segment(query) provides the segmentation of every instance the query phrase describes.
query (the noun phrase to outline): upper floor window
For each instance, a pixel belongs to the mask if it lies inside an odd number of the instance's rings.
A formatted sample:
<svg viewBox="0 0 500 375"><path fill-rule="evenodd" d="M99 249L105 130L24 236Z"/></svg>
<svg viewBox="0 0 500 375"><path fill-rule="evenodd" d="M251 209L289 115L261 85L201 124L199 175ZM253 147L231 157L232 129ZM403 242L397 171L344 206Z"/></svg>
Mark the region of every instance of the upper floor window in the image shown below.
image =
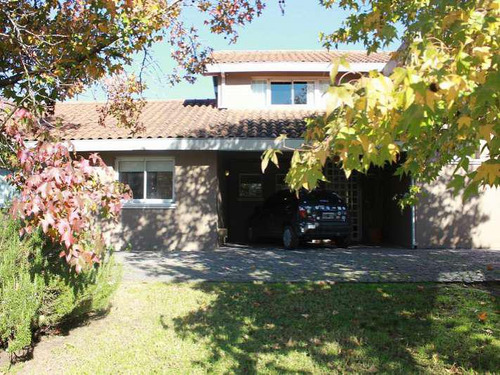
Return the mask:
<svg viewBox="0 0 500 375"><path fill-rule="evenodd" d="M266 79L258 79L252 81L252 91L254 100L254 104L260 107L269 106L306 106L323 107L325 100L324 94L327 88L329 81L321 80L316 80L312 81L306 80L276 80L272 78Z"/></svg>
<svg viewBox="0 0 500 375"><path fill-rule="evenodd" d="M291 81L293 82L270 82L271 100L271 105L302 105L313 104L314 86L314 82Z"/></svg>
<svg viewBox="0 0 500 375"><path fill-rule="evenodd" d="M271 82L271 105L289 105L293 104L297 105L301 105L312 104L308 102L308 82Z"/></svg>

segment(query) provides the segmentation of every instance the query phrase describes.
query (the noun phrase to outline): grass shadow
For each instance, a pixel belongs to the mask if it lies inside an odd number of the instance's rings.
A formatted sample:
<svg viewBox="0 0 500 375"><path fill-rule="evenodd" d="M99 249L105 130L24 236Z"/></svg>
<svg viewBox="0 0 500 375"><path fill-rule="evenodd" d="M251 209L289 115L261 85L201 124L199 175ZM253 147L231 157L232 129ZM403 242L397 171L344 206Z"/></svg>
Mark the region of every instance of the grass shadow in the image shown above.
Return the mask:
<svg viewBox="0 0 500 375"><path fill-rule="evenodd" d="M174 320L174 329L181 338L197 341L205 340L210 352L210 360L198 364L208 372L216 372L220 362L228 361L232 364L226 369L231 373L333 373L353 372L358 373L415 373L430 372L437 373L455 369L470 371L495 371L499 368L497 316L498 304L490 294L483 290L455 285L415 284L340 284L318 283L259 284L201 283L193 287L211 295L211 302ZM477 309L489 309L490 319L484 322L477 319Z"/></svg>

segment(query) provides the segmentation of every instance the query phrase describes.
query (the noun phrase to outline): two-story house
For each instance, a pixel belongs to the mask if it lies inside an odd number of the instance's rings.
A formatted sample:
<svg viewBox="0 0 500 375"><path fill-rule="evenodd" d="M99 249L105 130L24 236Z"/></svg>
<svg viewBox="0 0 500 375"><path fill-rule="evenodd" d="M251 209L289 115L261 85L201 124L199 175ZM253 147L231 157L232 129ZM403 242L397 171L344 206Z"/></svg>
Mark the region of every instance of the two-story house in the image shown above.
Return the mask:
<svg viewBox="0 0 500 375"><path fill-rule="evenodd" d="M340 69L338 78L350 79L374 69L383 70L389 59L389 53L367 54L361 51L227 51L214 53L214 63L208 66L205 74L212 77L215 99L148 101L141 118L146 129L132 138L124 128L98 126L97 103L57 103L55 113L71 125L64 136L72 141L77 152L99 152L108 164L115 168L117 179L128 184L133 190L134 200L126 203L120 225L113 230L117 247L131 246L135 249L194 250L216 248L222 235L230 242L245 243L249 216L268 197L276 191L285 188L284 179L293 148L301 146L306 117L324 111L332 57L346 55L351 70ZM400 212L394 197L405 192L411 183L410 178L402 179L392 176L392 167L371 170L367 175L354 174L347 180L342 171L329 163L325 172L329 181L326 186L344 197L350 209L353 240L362 243L380 243L408 247L500 247L500 234L494 229L500 227L499 192L492 188L465 206L446 189L447 174L433 185L423 187L428 193L416 207ZM284 153L280 169L270 167L263 175L260 169L260 155L269 147L280 147ZM289 138L281 144L275 144L275 137L285 133Z"/></svg>

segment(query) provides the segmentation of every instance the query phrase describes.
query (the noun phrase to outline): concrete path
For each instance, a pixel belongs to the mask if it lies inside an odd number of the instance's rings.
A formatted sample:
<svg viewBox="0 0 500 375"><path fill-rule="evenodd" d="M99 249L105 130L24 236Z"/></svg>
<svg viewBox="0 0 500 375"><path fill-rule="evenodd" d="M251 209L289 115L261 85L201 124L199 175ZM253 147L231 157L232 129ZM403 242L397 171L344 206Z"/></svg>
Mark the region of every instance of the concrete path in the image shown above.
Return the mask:
<svg viewBox="0 0 500 375"><path fill-rule="evenodd" d="M270 247L255 248L239 246L229 246L212 251L186 252L127 252L117 253L118 258L124 262L124 279L128 281L156 281L169 282L192 281L226 281L237 282L260 281L319 281L398 282L422 282L426 281L461 282L500 281L500 250L400 249L396 248L356 247L347 249L329 248L307 248L291 251Z"/></svg>

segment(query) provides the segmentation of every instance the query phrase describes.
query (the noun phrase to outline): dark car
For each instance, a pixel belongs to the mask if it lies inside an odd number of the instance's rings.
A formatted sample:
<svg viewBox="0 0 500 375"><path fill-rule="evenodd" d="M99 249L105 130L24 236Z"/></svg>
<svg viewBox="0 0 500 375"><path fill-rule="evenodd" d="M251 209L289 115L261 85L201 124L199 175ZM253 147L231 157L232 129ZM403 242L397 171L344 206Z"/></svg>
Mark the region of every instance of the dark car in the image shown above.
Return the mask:
<svg viewBox="0 0 500 375"><path fill-rule="evenodd" d="M325 190L317 190L310 192L301 192L298 197L293 193L287 190L282 190L269 197L264 203L262 207L257 208L249 220L248 233L248 240L252 242L262 238L273 239L281 239L286 249L295 248L300 242L315 239L332 239L339 247L348 247L350 240L350 227L347 207L345 203L336 193Z"/></svg>

